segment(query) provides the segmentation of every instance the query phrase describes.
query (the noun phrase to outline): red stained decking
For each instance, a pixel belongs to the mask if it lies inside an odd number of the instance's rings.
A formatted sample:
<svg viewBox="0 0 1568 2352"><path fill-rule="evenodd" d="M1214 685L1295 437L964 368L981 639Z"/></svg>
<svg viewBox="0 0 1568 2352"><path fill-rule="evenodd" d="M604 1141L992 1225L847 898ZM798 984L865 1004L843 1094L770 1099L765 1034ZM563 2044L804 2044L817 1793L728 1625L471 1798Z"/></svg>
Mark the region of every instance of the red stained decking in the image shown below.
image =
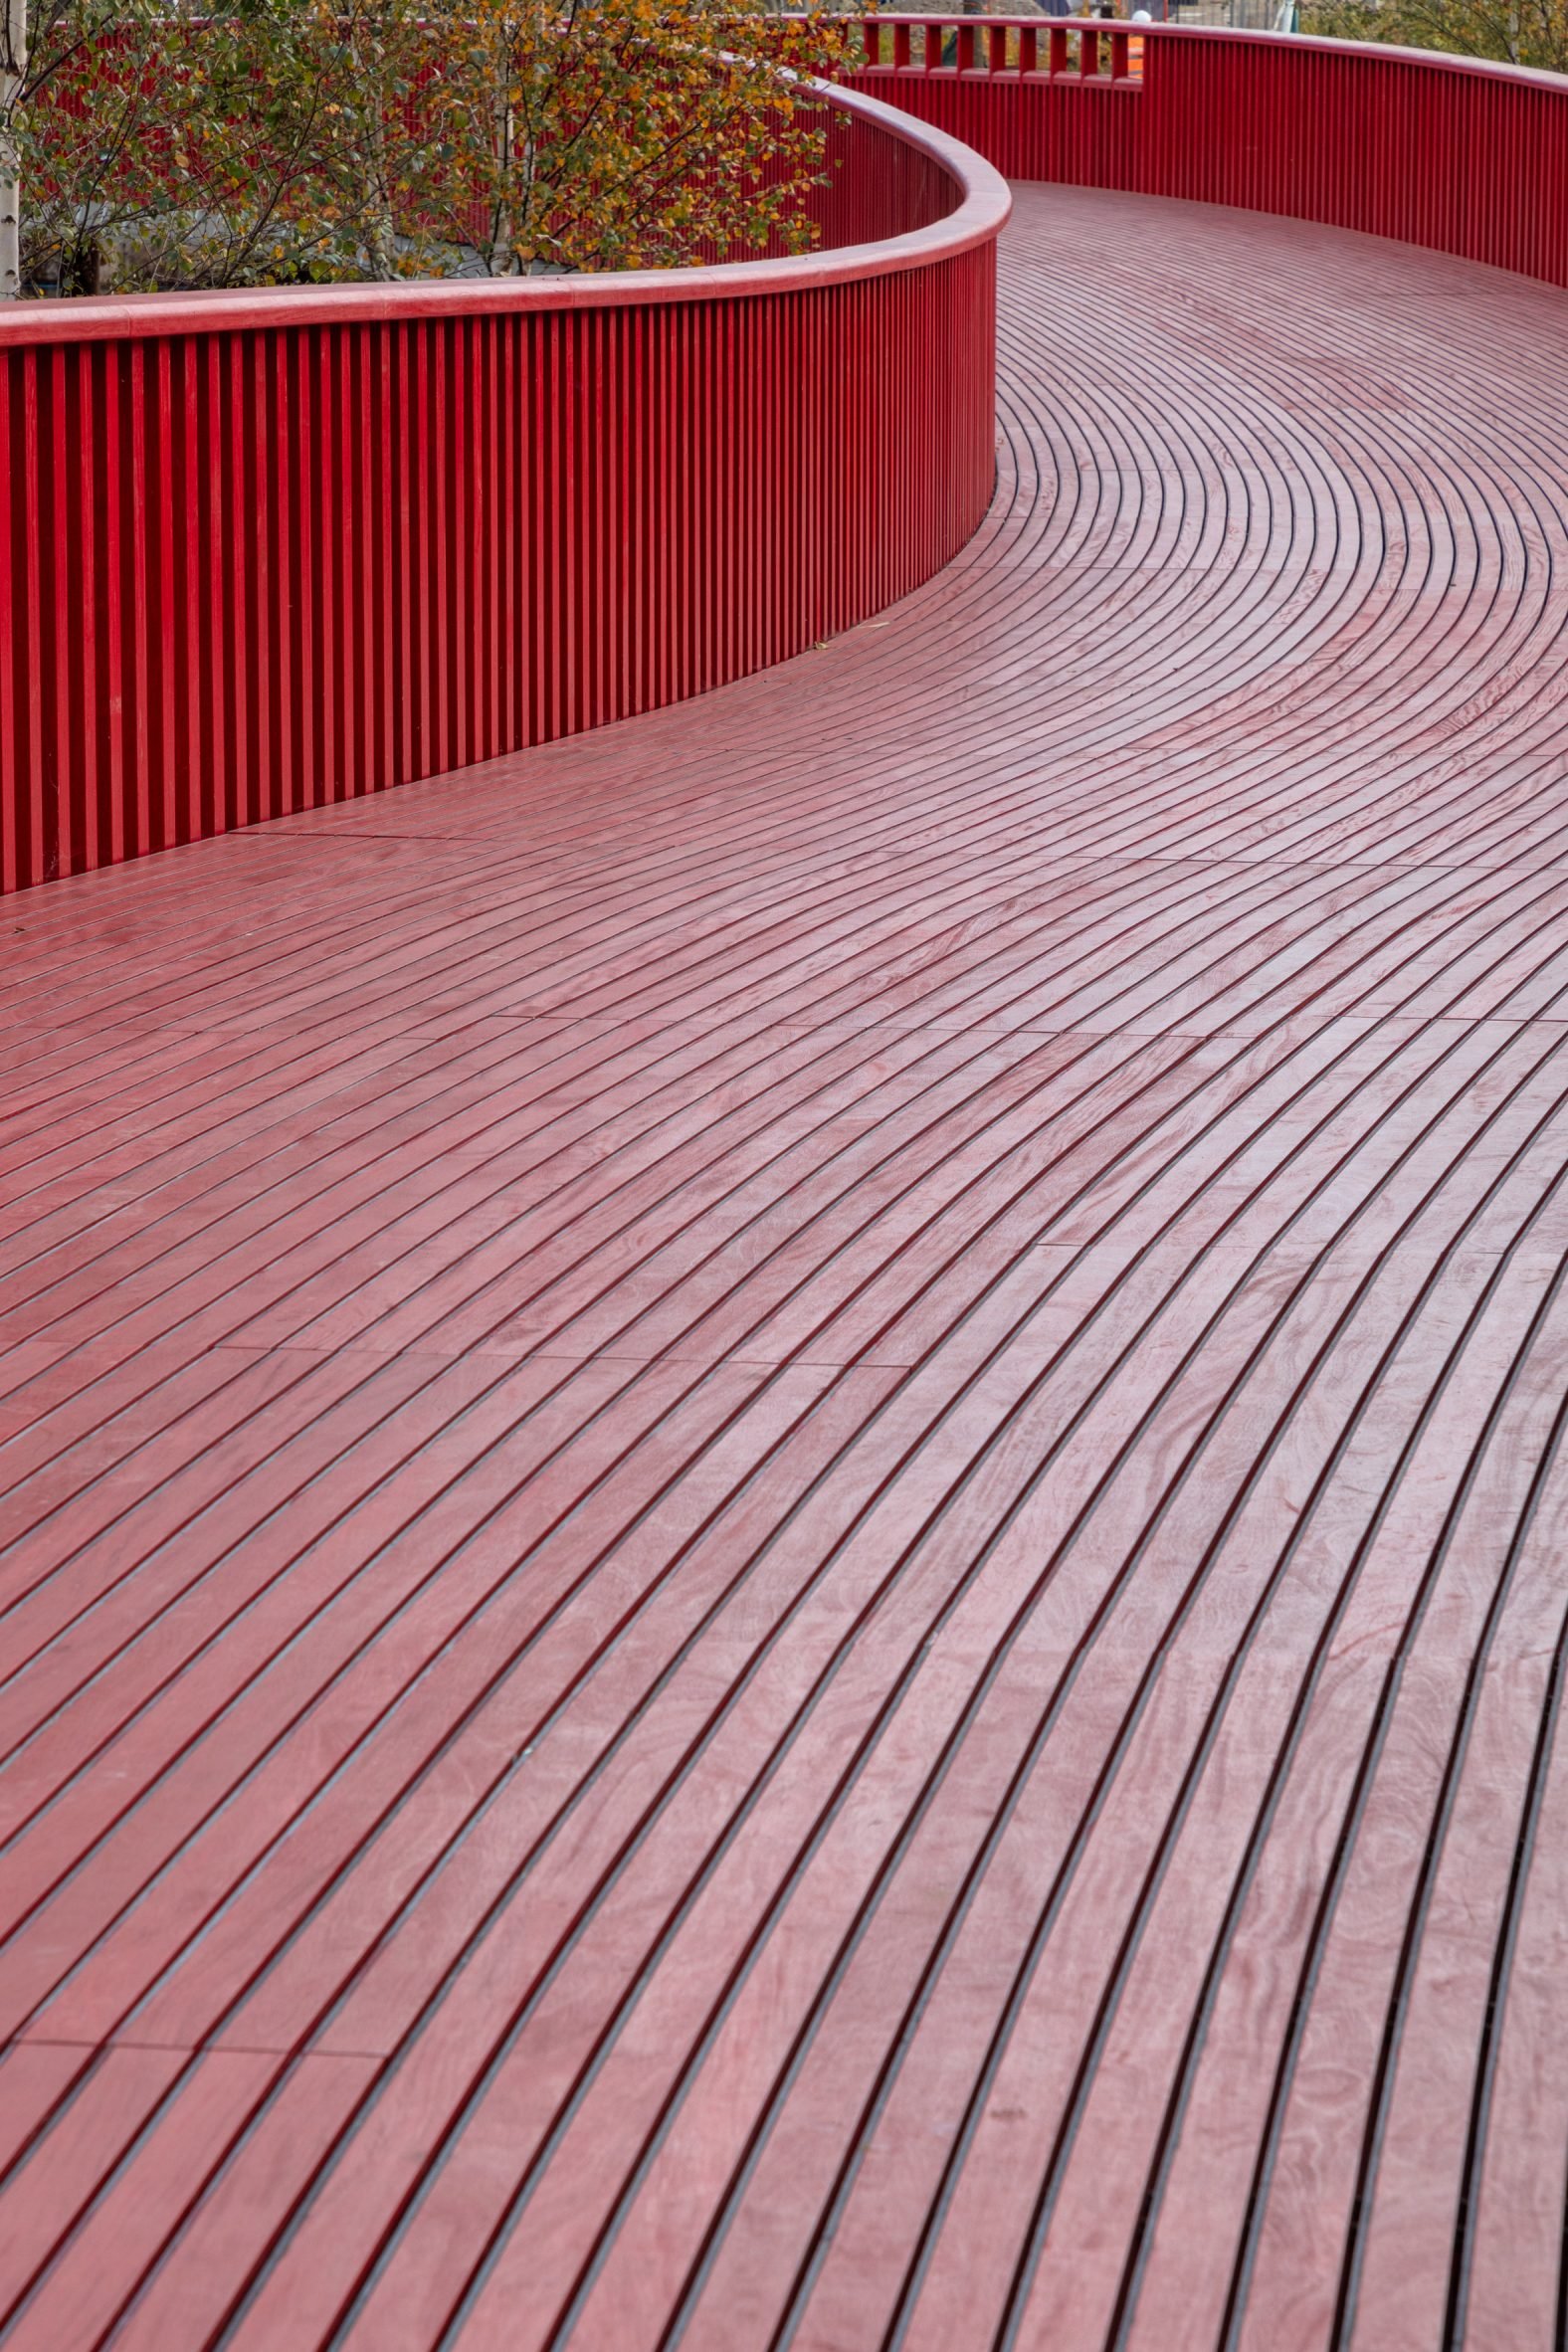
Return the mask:
<svg viewBox="0 0 1568 2352"><path fill-rule="evenodd" d="M4 1744L0 2287L12 2347L504 2352L985 2352L986 2347L1544 2352L1557 2328L1568 2132L1568 1744L1560 1720L1568 1582L1568 296L1460 263L1279 221L1066 190L1024 190L1007 249L1001 494L979 538L928 592L806 660L648 721L8 902L3 1195Z"/></svg>

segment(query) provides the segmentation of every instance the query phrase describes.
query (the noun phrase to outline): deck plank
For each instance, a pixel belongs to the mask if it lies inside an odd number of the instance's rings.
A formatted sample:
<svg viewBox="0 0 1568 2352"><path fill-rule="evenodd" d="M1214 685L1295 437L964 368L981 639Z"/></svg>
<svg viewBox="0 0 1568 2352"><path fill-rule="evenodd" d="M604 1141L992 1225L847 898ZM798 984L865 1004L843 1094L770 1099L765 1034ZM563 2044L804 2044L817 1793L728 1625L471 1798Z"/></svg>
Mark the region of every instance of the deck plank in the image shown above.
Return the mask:
<svg viewBox="0 0 1568 2352"><path fill-rule="evenodd" d="M1021 190L1004 252L998 502L958 562L895 610L777 672L594 735L9 900L0 1066L0 2342L30 2347L525 2352L1548 2352L1563 2292L1568 1366L1568 509L1562 294L1441 257L1262 217L1058 188Z"/></svg>

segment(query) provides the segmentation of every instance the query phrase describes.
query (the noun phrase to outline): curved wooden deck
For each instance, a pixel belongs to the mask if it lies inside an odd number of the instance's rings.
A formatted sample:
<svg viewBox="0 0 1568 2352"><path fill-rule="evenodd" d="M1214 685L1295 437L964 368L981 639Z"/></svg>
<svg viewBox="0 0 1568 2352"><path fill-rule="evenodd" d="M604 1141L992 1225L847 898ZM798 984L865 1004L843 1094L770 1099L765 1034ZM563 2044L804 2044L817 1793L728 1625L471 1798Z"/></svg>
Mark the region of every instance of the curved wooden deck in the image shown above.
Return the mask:
<svg viewBox="0 0 1568 2352"><path fill-rule="evenodd" d="M1282 221L1078 191L1027 189L1007 244L1001 495L978 539L926 593L803 660L653 719L8 901L3 1195L4 1707L0 2279L6 2346L624 2352L1544 2349L1559 2329L1568 2115L1568 1748L1560 1724L1568 1599L1568 296L1462 263Z"/></svg>

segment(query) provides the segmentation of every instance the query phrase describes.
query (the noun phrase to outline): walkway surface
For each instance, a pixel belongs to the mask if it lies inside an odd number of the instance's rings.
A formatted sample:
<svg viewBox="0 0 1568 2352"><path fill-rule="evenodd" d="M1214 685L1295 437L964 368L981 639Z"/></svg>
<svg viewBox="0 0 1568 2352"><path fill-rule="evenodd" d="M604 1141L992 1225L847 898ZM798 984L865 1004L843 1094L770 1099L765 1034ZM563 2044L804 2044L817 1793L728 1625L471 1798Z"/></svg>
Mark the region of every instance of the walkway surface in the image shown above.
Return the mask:
<svg viewBox="0 0 1568 2352"><path fill-rule="evenodd" d="M1568 296L1460 263L1245 214L1036 188L1008 239L1001 495L977 541L926 593L821 652L698 703L534 755L35 893L5 906L3 1856L0 2284L9 2347L509 2352L987 2352L987 2347L1532 2352L1557 2337L1568 2140L1568 1737L1560 1718L1568 1596Z"/></svg>

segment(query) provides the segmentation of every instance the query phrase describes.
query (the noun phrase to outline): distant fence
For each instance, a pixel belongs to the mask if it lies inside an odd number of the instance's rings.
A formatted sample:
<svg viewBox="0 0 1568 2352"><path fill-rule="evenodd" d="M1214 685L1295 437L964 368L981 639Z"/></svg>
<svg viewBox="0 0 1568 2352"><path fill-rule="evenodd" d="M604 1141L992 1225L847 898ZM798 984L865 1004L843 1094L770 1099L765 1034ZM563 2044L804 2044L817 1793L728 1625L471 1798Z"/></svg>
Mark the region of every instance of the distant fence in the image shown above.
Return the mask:
<svg viewBox="0 0 1568 2352"><path fill-rule="evenodd" d="M908 592L949 559L980 520L993 488L995 240L1008 206L1001 182L954 143L866 98L839 92L841 165L824 206L825 250L796 259L635 275L25 303L0 311L0 887L9 889L449 769L687 696L795 653Z"/></svg>

